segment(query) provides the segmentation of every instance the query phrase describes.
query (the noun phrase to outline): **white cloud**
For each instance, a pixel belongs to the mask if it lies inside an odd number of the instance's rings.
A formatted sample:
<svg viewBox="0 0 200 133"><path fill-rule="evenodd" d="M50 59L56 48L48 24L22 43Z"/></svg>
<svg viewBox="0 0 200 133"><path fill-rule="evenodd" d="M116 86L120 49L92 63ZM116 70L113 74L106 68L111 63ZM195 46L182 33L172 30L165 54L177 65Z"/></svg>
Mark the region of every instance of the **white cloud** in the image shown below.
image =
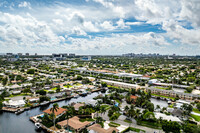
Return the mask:
<svg viewBox="0 0 200 133"><path fill-rule="evenodd" d="M180 17L185 20L190 21L194 27L199 27L200 25L200 1L198 0L183 0L181 1L181 5L182 9L181 7Z"/></svg>
<svg viewBox="0 0 200 133"><path fill-rule="evenodd" d="M100 30L90 21L86 21L88 22L84 22L83 25L86 30L92 32L98 32Z"/></svg>
<svg viewBox="0 0 200 133"><path fill-rule="evenodd" d="M117 27L123 29L128 28L130 27L125 24L123 19L120 19L120 20L115 23L117 23Z"/></svg>
<svg viewBox="0 0 200 133"><path fill-rule="evenodd" d="M124 7L114 5L111 1L103 0L92 0L95 2L102 4L104 7L112 9L113 12L117 14L119 14L117 15L121 18L125 17L125 13L126 14L123 8Z"/></svg>
<svg viewBox="0 0 200 133"><path fill-rule="evenodd" d="M52 21L57 25L63 25L63 20L59 19L53 19Z"/></svg>
<svg viewBox="0 0 200 133"><path fill-rule="evenodd" d="M100 25L101 27L106 30L114 30L116 28L112 25L114 24L110 21L105 21L101 24Z"/></svg>
<svg viewBox="0 0 200 133"><path fill-rule="evenodd" d="M13 47L39 47L37 46L46 47L53 46L57 47L59 44L59 43L63 41L63 38L55 34L48 25L44 22L39 21L30 15L27 15L26 18L24 18L18 15L13 15L8 13L4 13L0 12L0 15L2 19L1 18L0 23L5 23L5 24L0 26L0 32L1 30L0 38L4 41L0 45L5 45Z"/></svg>
<svg viewBox="0 0 200 133"><path fill-rule="evenodd" d="M73 34L86 36L88 34L79 27L75 26L74 28L73 26L72 32Z"/></svg>
<svg viewBox="0 0 200 133"><path fill-rule="evenodd" d="M26 7L30 9L31 9L31 4L29 2L23 1L25 2L22 2L17 6L21 8L23 7L26 8Z"/></svg>
<svg viewBox="0 0 200 133"><path fill-rule="evenodd" d="M120 47L124 47L132 45L137 45L137 47L144 50L142 47L164 47L169 45L168 39L174 43L178 43L184 47L192 45L193 46L199 47L200 41L200 1L194 0L184 0L180 1L166 0L167 1L159 0L129 0L128 2L123 0L86 0L88 6L82 5L65 3L48 6L37 6L33 8L34 4L24 1L19 4L17 9L12 9L17 11L16 12L4 13L0 11L0 46L39 47L47 47L49 48L55 46L61 49L66 46L67 48L76 49L96 49L104 51L103 48L113 48L120 49ZM130 31L131 25L135 25L139 26L144 25L148 28L147 24L154 25L160 25L162 31L163 29L167 33L158 33L148 32L133 34L128 34L124 33L118 34L108 34L111 32L117 33L119 30ZM88 39L74 38L70 38L71 33L72 34L88 37ZM87 32L101 32L98 37ZM32 9L27 11L29 13L23 12L25 11L19 8L31 8L32 5ZM67 44L65 38L73 42L70 46ZM9 7L8 2L6 6L4 3L1 7ZM128 20L137 22L126 22ZM137 29L132 29L137 33ZM108 32L103 35L102 32ZM191 29L187 29L188 25ZM12 8L14 7L12 3Z"/></svg>
<svg viewBox="0 0 200 133"><path fill-rule="evenodd" d="M163 29L167 31L167 33L166 33L168 37L172 39L174 42L178 42L182 44L193 45L199 45L200 43L200 29L187 29L185 28L176 21L172 20L168 21L165 21L163 24Z"/></svg>
<svg viewBox="0 0 200 133"><path fill-rule="evenodd" d="M142 25L146 23L143 22L126 22L126 25Z"/></svg>

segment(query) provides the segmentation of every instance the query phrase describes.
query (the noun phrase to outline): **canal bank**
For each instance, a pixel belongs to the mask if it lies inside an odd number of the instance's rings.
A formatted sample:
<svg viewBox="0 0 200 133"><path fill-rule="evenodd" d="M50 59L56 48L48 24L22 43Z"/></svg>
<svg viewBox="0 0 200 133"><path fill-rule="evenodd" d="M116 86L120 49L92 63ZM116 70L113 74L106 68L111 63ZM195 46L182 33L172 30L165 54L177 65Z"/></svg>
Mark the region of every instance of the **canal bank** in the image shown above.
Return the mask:
<svg viewBox="0 0 200 133"><path fill-rule="evenodd" d="M33 123L28 119L32 116L34 116L43 113L42 111L44 110L52 107L53 103L50 104L46 106L43 106L31 109L31 110L26 111L19 115L15 115L14 113L6 112L1 112L0 115L0 133L37 133L37 131L35 131L35 127ZM70 103L75 102L84 102L88 103L89 102L95 97L100 94L102 93L100 92L96 92L92 93L87 95L88 96L82 97L74 98L61 101L57 102L59 105L61 107ZM43 131L40 132L43 133Z"/></svg>

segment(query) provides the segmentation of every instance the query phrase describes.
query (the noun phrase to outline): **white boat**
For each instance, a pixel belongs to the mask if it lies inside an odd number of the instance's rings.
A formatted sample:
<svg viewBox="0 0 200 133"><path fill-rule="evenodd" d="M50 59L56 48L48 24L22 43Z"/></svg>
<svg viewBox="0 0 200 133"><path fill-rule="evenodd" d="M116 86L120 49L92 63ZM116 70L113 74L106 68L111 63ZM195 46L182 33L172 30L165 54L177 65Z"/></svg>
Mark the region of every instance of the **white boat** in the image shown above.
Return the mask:
<svg viewBox="0 0 200 133"><path fill-rule="evenodd" d="M24 113L24 109L19 109L14 113L17 115L22 113L23 111Z"/></svg>
<svg viewBox="0 0 200 133"><path fill-rule="evenodd" d="M76 94L75 93L74 98L78 98L79 96L80 95Z"/></svg>
<svg viewBox="0 0 200 133"><path fill-rule="evenodd" d="M168 104L171 104L171 101L169 99Z"/></svg>
<svg viewBox="0 0 200 133"><path fill-rule="evenodd" d="M41 127L40 123L35 123L35 127L36 129L40 129Z"/></svg>
<svg viewBox="0 0 200 133"><path fill-rule="evenodd" d="M41 103L39 104L41 105L45 105L49 104L49 101L45 101Z"/></svg>

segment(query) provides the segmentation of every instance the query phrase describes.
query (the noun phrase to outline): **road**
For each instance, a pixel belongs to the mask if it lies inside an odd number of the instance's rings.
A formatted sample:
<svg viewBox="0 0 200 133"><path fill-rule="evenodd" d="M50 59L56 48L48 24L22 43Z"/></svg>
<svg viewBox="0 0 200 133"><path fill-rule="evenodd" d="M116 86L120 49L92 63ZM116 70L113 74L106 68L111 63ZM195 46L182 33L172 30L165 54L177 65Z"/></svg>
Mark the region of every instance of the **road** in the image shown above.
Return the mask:
<svg viewBox="0 0 200 133"><path fill-rule="evenodd" d="M126 116L122 115L116 120L112 122L118 123L118 124L132 127L144 130L147 132L145 133L155 133L153 132L158 133L164 133L164 131L157 129L155 129L143 126L137 125L135 120L133 119L132 118L132 123L130 124L126 122L123 121L126 119ZM108 115L107 116L108 112L108 110L106 113L101 115L102 114L98 115L101 116L104 120L109 121L110 121Z"/></svg>

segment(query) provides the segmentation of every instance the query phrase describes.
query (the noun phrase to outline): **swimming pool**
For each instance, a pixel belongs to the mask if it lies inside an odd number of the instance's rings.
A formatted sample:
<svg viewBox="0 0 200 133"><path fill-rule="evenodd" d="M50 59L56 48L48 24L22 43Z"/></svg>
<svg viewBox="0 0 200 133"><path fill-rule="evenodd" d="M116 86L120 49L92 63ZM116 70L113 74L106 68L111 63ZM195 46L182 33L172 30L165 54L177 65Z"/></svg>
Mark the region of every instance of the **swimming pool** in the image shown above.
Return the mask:
<svg viewBox="0 0 200 133"><path fill-rule="evenodd" d="M51 98L50 100L52 101L58 99L56 98Z"/></svg>

